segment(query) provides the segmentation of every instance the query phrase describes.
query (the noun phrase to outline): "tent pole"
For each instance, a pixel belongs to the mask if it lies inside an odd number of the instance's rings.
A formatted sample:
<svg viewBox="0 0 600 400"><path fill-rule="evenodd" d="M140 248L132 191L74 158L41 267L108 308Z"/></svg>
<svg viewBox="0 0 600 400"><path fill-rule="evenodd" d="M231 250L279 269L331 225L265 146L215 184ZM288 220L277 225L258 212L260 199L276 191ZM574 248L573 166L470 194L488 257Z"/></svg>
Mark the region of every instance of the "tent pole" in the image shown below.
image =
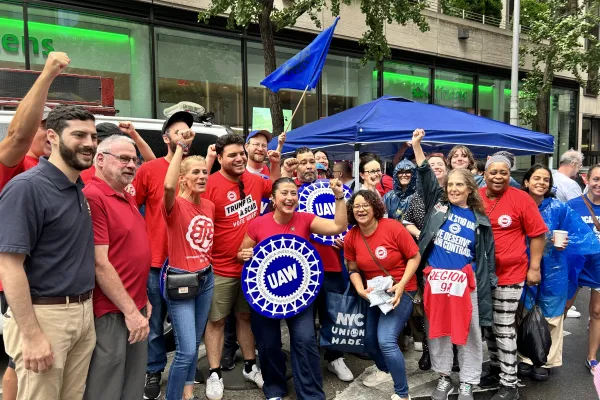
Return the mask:
<svg viewBox="0 0 600 400"><path fill-rule="evenodd" d="M354 180L355 178L354 192L358 192L360 189L361 184L360 183L360 172L359 168L360 160L360 149L361 145L359 144L355 144L354 147L355 152L354 163Z"/></svg>
<svg viewBox="0 0 600 400"><path fill-rule="evenodd" d="M309 87L309 85L307 85L293 113L284 130L284 133L288 133L287 132L291 125L292 121L294 118L298 110L304 99L306 94ZM276 150L280 153L281 153L283 146L283 144L278 144L278 146Z"/></svg>

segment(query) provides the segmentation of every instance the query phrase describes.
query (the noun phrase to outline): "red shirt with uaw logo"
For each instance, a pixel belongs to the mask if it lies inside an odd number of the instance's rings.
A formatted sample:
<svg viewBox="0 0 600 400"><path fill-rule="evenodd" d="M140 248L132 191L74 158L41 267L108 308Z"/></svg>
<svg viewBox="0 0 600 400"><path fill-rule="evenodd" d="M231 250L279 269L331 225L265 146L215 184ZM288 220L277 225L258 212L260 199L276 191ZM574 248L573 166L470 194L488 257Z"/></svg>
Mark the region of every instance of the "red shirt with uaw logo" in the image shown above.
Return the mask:
<svg viewBox="0 0 600 400"><path fill-rule="evenodd" d="M366 236L366 240L373 254L381 265L397 281L401 280L405 272L407 261L418 253L418 248L410 234L401 223L395 220L382 218L378 222L377 228L370 236ZM361 235L359 226L354 226L347 234L344 241L344 255L347 260L356 262L364 277L367 280L380 276L387 276L378 266L372 257ZM417 291L416 277L413 275L405 287L406 291Z"/></svg>
<svg viewBox="0 0 600 400"><path fill-rule="evenodd" d="M460 345L465 345L467 341L472 317L472 311L471 292L477 288L472 266L468 264L461 270L451 270L435 268L428 266L424 271L427 281L424 293L424 308L429 324L429 330L428 337L433 339L443 337L450 336L453 344Z"/></svg>
<svg viewBox="0 0 600 400"><path fill-rule="evenodd" d="M529 262L526 250L526 237L535 237L549 231L536 204L528 193L510 186L500 198L489 200L486 195L486 188L480 188L480 194L483 199L486 211L491 222L495 244L496 273L498 277L498 285L511 285L525 282Z"/></svg>
<svg viewBox="0 0 600 400"><path fill-rule="evenodd" d="M248 171L243 172L241 178L244 188L245 199L240 197L239 184L226 178L219 170L209 177L205 193L201 196L211 201L215 204L214 231L213 266L214 272L218 275L226 277L240 278L243 265L238 262L236 258L239 249L250 222L259 215L262 197L270 197L272 189L272 182Z"/></svg>

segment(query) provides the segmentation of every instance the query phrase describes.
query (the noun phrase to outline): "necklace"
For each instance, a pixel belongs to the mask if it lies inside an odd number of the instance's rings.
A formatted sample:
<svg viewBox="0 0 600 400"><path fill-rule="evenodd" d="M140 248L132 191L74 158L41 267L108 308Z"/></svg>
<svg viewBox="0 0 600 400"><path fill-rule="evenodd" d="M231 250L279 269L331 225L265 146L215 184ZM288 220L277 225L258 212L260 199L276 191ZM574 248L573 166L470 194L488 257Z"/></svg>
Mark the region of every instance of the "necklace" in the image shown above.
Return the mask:
<svg viewBox="0 0 600 400"><path fill-rule="evenodd" d="M486 212L486 214L489 218L491 214L496 207L503 196L503 194L499 196L489 212ZM487 198L487 194L486 192L486 196Z"/></svg>

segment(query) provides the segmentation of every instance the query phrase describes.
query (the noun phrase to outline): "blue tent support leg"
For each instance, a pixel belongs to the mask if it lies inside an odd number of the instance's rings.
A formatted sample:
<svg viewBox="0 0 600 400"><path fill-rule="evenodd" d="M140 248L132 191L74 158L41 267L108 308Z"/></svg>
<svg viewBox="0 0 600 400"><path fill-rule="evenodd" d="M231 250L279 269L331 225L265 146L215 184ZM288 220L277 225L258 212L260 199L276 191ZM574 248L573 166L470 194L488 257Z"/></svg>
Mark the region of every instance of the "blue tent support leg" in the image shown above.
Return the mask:
<svg viewBox="0 0 600 400"><path fill-rule="evenodd" d="M360 183L360 172L359 168L360 160L360 149L361 145L359 144L354 144L354 168L353 166L355 181L354 192L356 192L361 189L360 188L361 184Z"/></svg>

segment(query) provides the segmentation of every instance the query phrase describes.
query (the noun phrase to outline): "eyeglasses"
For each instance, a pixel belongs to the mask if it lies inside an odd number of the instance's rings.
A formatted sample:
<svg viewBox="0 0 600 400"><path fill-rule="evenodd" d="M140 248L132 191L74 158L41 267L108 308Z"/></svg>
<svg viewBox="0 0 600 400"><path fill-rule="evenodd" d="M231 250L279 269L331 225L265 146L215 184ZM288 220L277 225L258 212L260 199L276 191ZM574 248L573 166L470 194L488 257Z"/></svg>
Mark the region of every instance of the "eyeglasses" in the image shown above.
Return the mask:
<svg viewBox="0 0 600 400"><path fill-rule="evenodd" d="M365 210L365 211L370 209L371 207L371 205L367 203L362 203L364 204L354 204L353 206L353 210L358 211L362 209Z"/></svg>
<svg viewBox="0 0 600 400"><path fill-rule="evenodd" d="M240 180L238 182L238 186L240 197L242 200L245 199L246 195L244 191L244 184L242 180L241 181L241 177Z"/></svg>
<svg viewBox="0 0 600 400"><path fill-rule="evenodd" d="M265 149L269 146L268 145L259 143L250 143L250 144L252 147L257 148Z"/></svg>
<svg viewBox="0 0 600 400"><path fill-rule="evenodd" d="M370 175L373 175L382 173L382 170L380 169L375 169L377 170L372 170L366 171L364 172Z"/></svg>
<svg viewBox="0 0 600 400"><path fill-rule="evenodd" d="M137 156L131 157L130 156L118 155L108 152L102 152L102 154L110 155L116 158L120 162L125 165L129 164L130 161L134 161L132 162L137 165L139 160Z"/></svg>
<svg viewBox="0 0 600 400"><path fill-rule="evenodd" d="M399 175L410 175L413 173L410 171L400 171L396 174Z"/></svg>

